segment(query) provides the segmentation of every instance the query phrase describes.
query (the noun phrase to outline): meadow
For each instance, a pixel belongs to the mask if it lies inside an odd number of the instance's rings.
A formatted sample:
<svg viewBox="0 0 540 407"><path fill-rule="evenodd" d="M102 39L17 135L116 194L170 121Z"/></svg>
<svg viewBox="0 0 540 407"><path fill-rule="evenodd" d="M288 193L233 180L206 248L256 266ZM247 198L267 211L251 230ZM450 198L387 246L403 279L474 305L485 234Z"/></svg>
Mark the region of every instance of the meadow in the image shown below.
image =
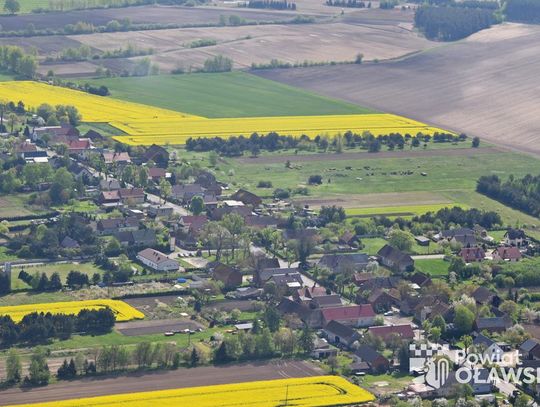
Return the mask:
<svg viewBox="0 0 540 407"><path fill-rule="evenodd" d="M144 318L144 314L122 301L107 299L101 299L99 300L76 301L64 302L56 302L32 304L23 305L5 306L0 307L0 315L8 315L16 322L21 321L25 315L35 312L49 312L55 314L62 314L75 315L84 309L100 309L108 307L112 310L115 315L118 322L128 321L134 319L140 319Z"/></svg>
<svg viewBox="0 0 540 407"><path fill-rule="evenodd" d="M326 97L241 72L179 75L163 75L138 78L133 77L96 79L87 82L95 86L106 85L111 93L111 97L136 103L143 103L162 108L210 118L273 116L287 116L322 115L374 113L374 111L349 103Z"/></svg>
<svg viewBox="0 0 540 407"><path fill-rule="evenodd" d="M423 214L429 212L436 212L441 209L457 205L459 204L450 203L446 204L419 205L399 206L381 206L373 207L351 208L346 208L345 210L348 216L355 217L370 217L376 215L383 215L391 217L408 217Z"/></svg>
<svg viewBox="0 0 540 407"><path fill-rule="evenodd" d="M53 273L58 273L63 284L65 284L67 276L70 271L74 270L88 275L91 280L93 273L103 274L103 270L91 263L59 263L55 264L47 264L30 267L13 267L14 278L12 278L12 290L31 288L26 283L16 277L21 269L23 269L28 273L32 275L36 273L40 274L45 273L50 278Z"/></svg>
<svg viewBox="0 0 540 407"><path fill-rule="evenodd" d="M445 277L448 275L450 263L442 259L416 259L415 262L415 270L422 272L431 276L432 277ZM433 242L431 245L434 246Z"/></svg>
<svg viewBox="0 0 540 407"><path fill-rule="evenodd" d="M141 407L153 404L158 404L163 407L170 407L182 405L191 405L199 407L213 407L217 405L224 407L240 406L261 407L273 407L279 405L293 405L299 407L319 407L356 404L374 400L374 396L368 392L340 377L332 376L318 376L313 377L250 382L246 383L206 386L148 392L115 395L90 398L22 405L39 407L110 406L128 405L134 407Z"/></svg>

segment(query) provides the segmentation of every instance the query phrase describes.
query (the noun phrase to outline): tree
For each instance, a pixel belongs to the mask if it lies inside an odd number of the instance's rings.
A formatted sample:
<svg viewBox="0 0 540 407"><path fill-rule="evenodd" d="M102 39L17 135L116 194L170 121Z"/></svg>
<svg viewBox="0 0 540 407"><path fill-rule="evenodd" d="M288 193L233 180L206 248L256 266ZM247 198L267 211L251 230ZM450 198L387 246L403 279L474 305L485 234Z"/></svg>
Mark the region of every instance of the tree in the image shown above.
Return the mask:
<svg viewBox="0 0 540 407"><path fill-rule="evenodd" d="M22 367L19 355L16 350L12 348L9 350L7 359L6 360L6 381L11 384L20 382L22 374Z"/></svg>
<svg viewBox="0 0 540 407"><path fill-rule="evenodd" d="M11 14L15 14L19 12L20 10L20 4L18 0L5 0L4 6L4 10L9 13Z"/></svg>
<svg viewBox="0 0 540 407"><path fill-rule="evenodd" d="M474 313L465 306L460 304L455 307L455 314L454 321L455 327L459 334L465 334L471 332L472 330L475 317Z"/></svg>
<svg viewBox="0 0 540 407"><path fill-rule="evenodd" d="M280 318L279 313L275 307L269 306L265 309L264 313L263 318L267 327L271 332L275 332L279 329L281 316Z"/></svg>
<svg viewBox="0 0 540 407"><path fill-rule="evenodd" d="M298 340L298 344L300 348L305 354L309 354L313 351L314 347L314 336L312 332L307 325L304 325L304 326L299 336Z"/></svg>
<svg viewBox="0 0 540 407"><path fill-rule="evenodd" d="M472 141L472 147L474 148L478 148L480 144L480 138L478 137L474 137Z"/></svg>
<svg viewBox="0 0 540 407"><path fill-rule="evenodd" d="M159 186L160 197L162 198L164 203L168 200L167 199L171 194L172 188L170 183L164 178L163 177L160 181Z"/></svg>
<svg viewBox="0 0 540 407"><path fill-rule="evenodd" d="M327 363L331 370L331 374L335 374L337 369L339 368L339 362L336 356L332 355L328 358Z"/></svg>
<svg viewBox="0 0 540 407"><path fill-rule="evenodd" d="M46 358L45 351L40 348L36 348L30 359L28 382L34 385L44 385L48 384L50 377L50 373Z"/></svg>
<svg viewBox="0 0 540 407"><path fill-rule="evenodd" d="M54 272L51 276L48 289L52 291L57 291L62 289L62 284L60 276L58 272Z"/></svg>
<svg viewBox="0 0 540 407"><path fill-rule="evenodd" d="M190 204L190 208L191 212L195 215L198 215L202 213L204 209L204 201L202 197L200 196L194 196L191 200Z"/></svg>
<svg viewBox="0 0 540 407"><path fill-rule="evenodd" d="M403 231L397 228L393 228L389 235L389 241L390 245L400 250L405 251L410 251L414 243L414 236L409 232Z"/></svg>
<svg viewBox="0 0 540 407"><path fill-rule="evenodd" d="M197 366L198 365L200 361L200 357L199 353L196 348L197 347L193 347L190 358L190 366L193 367Z"/></svg>
<svg viewBox="0 0 540 407"><path fill-rule="evenodd" d="M227 351L227 347L225 341L222 341L220 345L217 349L214 356L214 362L217 363L225 363L229 361L229 357Z"/></svg>
<svg viewBox="0 0 540 407"><path fill-rule="evenodd" d="M235 250L238 244L238 236L242 234L245 226L245 222L243 217L236 213L230 213L223 216L221 223L224 228L228 231L231 236L232 257L235 258Z"/></svg>
<svg viewBox="0 0 540 407"><path fill-rule="evenodd" d="M467 353L469 349L473 343L473 340L471 336L469 335L465 335L461 337L461 340L464 346L466 354Z"/></svg>

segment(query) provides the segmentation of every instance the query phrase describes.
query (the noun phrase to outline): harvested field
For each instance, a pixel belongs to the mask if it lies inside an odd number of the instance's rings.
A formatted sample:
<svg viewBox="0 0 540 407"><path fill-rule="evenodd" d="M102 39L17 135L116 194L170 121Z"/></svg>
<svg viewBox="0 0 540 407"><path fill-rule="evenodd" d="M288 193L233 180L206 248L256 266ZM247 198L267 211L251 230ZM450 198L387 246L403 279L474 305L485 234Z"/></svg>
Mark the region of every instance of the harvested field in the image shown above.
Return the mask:
<svg viewBox="0 0 540 407"><path fill-rule="evenodd" d="M119 33L102 33L69 37L103 51L116 49L128 42L140 48L152 48L156 51L149 57L165 71L169 71L181 66L187 69L191 66L200 67L208 57L220 54L232 58L236 68L247 68L253 64L269 63L272 58L293 64L308 61L322 62L329 61L353 61L360 51L366 60L381 60L394 58L434 46L435 44L398 25L381 27L375 25L347 24L338 22L319 24L279 25L199 28L175 30L165 30ZM212 39L217 41L217 45L191 49L189 45L197 39ZM285 41L289 46L283 47Z"/></svg>
<svg viewBox="0 0 540 407"><path fill-rule="evenodd" d="M172 332L187 329L194 330L198 328L204 328L204 326L196 322L186 318L180 319L159 320L143 321L137 321L118 323L115 325L115 329L122 334L128 336L134 336L156 334L172 331Z"/></svg>
<svg viewBox="0 0 540 407"><path fill-rule="evenodd" d="M95 378L61 382L44 387L38 387L30 389L16 387L6 390L0 391L0 397L2 404L6 405L55 401L67 399L136 392L219 384L249 382L256 380L268 380L295 377L307 377L320 375L322 371L311 363L303 361L266 361L229 365L199 367L190 369L181 369L173 371L161 371L153 373L138 372L112 378Z"/></svg>
<svg viewBox="0 0 540 407"><path fill-rule="evenodd" d="M503 24L476 34L463 41L446 45L399 61L360 66L354 65L268 71L256 73L261 76L376 109L381 109L480 137L512 148L540 155L540 118L538 114L540 78L540 26L529 26L517 24Z"/></svg>
<svg viewBox="0 0 540 407"><path fill-rule="evenodd" d="M0 16L0 24L4 31L14 31L26 28L29 24L33 24L37 30L44 29L58 30L69 24L75 24L80 21L88 22L96 26L105 25L112 20L130 19L133 24L173 24L184 25L219 24L220 15L228 16L233 14L238 15L250 21L281 21L294 18L296 13L288 12L231 8L226 9L217 7L207 8L155 6L86 10L63 12L54 12L42 14L30 14L11 16Z"/></svg>

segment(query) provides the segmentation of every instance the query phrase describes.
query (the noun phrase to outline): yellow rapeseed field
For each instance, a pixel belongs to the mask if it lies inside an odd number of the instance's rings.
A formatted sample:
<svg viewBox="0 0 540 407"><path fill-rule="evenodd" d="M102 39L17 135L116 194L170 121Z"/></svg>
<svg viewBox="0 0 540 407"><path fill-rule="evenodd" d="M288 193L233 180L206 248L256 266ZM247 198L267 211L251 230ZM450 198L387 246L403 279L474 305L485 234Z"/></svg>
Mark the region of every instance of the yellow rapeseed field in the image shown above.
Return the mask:
<svg viewBox="0 0 540 407"><path fill-rule="evenodd" d="M8 315L16 322L21 321L25 315L35 312L48 312L56 314L78 314L81 309L99 309L109 307L115 315L117 321L128 321L134 319L140 319L144 318L144 314L123 301L107 299L101 299L99 300L91 300L67 302L45 303L10 306L4 306L0 307L0 316L4 315Z"/></svg>
<svg viewBox="0 0 540 407"><path fill-rule="evenodd" d="M45 102L52 105L75 105L81 113L83 121L108 123L126 134L114 137L119 141L130 145L173 144L184 144L189 137L212 137L219 136L224 138L243 135L248 137L253 133L266 134L270 132L276 132L283 135L301 136L334 135L350 130L356 133L369 131L376 136L396 132L413 135L418 133L431 134L445 131L404 117L388 114L331 115L311 116L290 116L227 118L210 119L170 110L93 95L83 92L36 82L24 81L0 82L0 98L17 102L21 100L29 107L35 107Z"/></svg>
<svg viewBox="0 0 540 407"><path fill-rule="evenodd" d="M18 407L93 407L118 406L145 407L153 405L164 407L191 406L196 407L272 407L288 405L298 407L326 407L357 404L374 400L374 395L350 383L341 377L331 376L314 377L293 379L288 379L210 386L107 396L33 404L22 405Z"/></svg>

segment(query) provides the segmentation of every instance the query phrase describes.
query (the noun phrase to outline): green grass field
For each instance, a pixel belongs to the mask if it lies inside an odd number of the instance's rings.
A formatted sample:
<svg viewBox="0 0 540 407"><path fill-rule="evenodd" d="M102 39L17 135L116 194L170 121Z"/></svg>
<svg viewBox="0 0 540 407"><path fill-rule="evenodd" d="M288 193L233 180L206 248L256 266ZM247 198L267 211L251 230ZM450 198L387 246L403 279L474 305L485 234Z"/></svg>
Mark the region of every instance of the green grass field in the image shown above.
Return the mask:
<svg viewBox="0 0 540 407"><path fill-rule="evenodd" d="M54 272L58 272L63 283L65 283L68 273L72 270L78 271L87 274L91 278L94 273L102 274L103 270L91 263L68 263L64 264L51 264L29 267L24 267L25 271L32 275L35 273L46 273L49 278ZM21 280L17 278L18 274L21 269L20 267L13 268L12 289L16 290L19 289L27 289L30 287Z"/></svg>
<svg viewBox="0 0 540 407"><path fill-rule="evenodd" d="M19 0L20 8L20 13L28 13L35 9L42 8L49 8L49 0ZM4 0L0 0L0 13L5 13L4 8L5 1Z"/></svg>
<svg viewBox="0 0 540 407"><path fill-rule="evenodd" d="M416 259L415 262L415 270L419 271L429 275L433 277L446 277L448 274L448 270L450 263L442 259Z"/></svg>
<svg viewBox="0 0 540 407"><path fill-rule="evenodd" d="M206 117L236 117L336 114L369 113L370 110L345 102L328 98L241 72L231 72L229 73L207 74L169 75L152 76L141 78L116 78L98 79L87 81L95 85L104 85L108 87L112 97L129 101L147 104Z"/></svg>
<svg viewBox="0 0 540 407"><path fill-rule="evenodd" d="M0 218L8 218L18 216L25 216L37 214L46 212L42 209L34 208L27 204L28 196L27 194L11 194L9 195L0 195Z"/></svg>

